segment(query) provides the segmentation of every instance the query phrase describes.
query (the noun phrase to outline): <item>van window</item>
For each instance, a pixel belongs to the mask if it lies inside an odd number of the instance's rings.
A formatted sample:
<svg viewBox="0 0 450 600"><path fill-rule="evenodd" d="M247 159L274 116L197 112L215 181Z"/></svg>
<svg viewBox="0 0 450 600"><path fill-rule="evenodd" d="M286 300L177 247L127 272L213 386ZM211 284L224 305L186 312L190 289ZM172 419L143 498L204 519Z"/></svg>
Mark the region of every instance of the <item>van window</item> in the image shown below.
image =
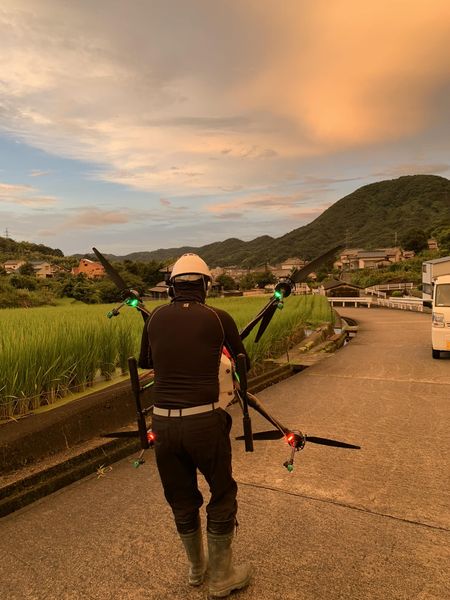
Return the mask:
<svg viewBox="0 0 450 600"><path fill-rule="evenodd" d="M430 296L432 296L433 292L433 288L431 284L425 283L424 283L422 287L422 291Z"/></svg>
<svg viewBox="0 0 450 600"><path fill-rule="evenodd" d="M450 307L450 284L440 284L436 286L435 306L441 306Z"/></svg>

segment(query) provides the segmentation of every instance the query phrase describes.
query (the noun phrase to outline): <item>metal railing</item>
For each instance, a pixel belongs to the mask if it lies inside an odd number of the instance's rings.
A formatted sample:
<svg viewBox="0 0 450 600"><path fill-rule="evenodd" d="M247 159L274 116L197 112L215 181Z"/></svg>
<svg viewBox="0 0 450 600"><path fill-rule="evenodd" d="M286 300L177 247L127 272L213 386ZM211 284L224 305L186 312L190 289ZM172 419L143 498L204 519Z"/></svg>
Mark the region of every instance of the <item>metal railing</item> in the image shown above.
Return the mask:
<svg viewBox="0 0 450 600"><path fill-rule="evenodd" d="M333 307L336 304L340 306L352 306L356 307L361 306L367 306L369 309L371 305L376 305L377 299L370 297L327 297L328 300Z"/></svg>
<svg viewBox="0 0 450 600"><path fill-rule="evenodd" d="M375 306L397 309L414 311L419 312L423 312L423 302L421 298L377 298L370 296L364 297L326 297L332 306L352 306L356 307L365 306L368 308Z"/></svg>
<svg viewBox="0 0 450 600"><path fill-rule="evenodd" d="M370 294L376 296L380 298L387 298L387 292L390 291L405 290L409 290L415 288L414 283L410 282L406 282L404 283L393 283L379 284L367 287L364 291L366 294Z"/></svg>
<svg viewBox="0 0 450 600"><path fill-rule="evenodd" d="M383 299L377 298L377 305L379 306L396 309L407 310L419 312L423 312L424 308L422 299L418 298L391 298Z"/></svg>

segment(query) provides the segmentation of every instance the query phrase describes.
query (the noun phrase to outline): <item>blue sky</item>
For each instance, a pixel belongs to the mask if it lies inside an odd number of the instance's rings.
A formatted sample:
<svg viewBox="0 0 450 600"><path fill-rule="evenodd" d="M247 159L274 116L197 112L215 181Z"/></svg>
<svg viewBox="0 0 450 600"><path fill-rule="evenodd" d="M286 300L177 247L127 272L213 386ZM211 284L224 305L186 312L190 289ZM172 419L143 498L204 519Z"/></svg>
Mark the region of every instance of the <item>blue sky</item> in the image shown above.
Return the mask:
<svg viewBox="0 0 450 600"><path fill-rule="evenodd" d="M447 176L450 171L449 149L450 3L446 0L384 0L374 3L346 0L247 0L137 0L131 4L117 0L1 0L0 19L0 236L7 228L12 239L33 241L60 248L65 254L89 252L92 246L117 254L186 245L198 246L232 237L249 240L265 233L276 237L311 221L333 203L362 185L407 174L430 173Z"/></svg>

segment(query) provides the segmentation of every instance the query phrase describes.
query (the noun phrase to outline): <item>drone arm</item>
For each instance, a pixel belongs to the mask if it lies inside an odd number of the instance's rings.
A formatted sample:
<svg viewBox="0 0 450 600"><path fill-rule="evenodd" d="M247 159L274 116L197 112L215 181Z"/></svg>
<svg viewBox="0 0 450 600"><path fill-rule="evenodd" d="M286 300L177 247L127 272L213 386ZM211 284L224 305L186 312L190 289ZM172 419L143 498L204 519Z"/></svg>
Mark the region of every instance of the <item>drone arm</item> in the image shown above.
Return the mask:
<svg viewBox="0 0 450 600"><path fill-rule="evenodd" d="M130 357L128 361L131 385L136 406L137 420L139 435L142 450L148 449L150 445L147 435L147 429L146 422L140 399L140 382L138 373L136 360L134 357Z"/></svg>
<svg viewBox="0 0 450 600"><path fill-rule="evenodd" d="M237 371L239 378L239 389L238 393L242 400L243 422L245 445L246 452L253 452L253 441L251 421L248 411L247 379L247 371L246 358L245 354L239 354L237 358Z"/></svg>
<svg viewBox="0 0 450 600"><path fill-rule="evenodd" d="M262 416L273 425L284 435L290 431L288 428L283 425L268 412L257 397L251 393L247 393L248 404Z"/></svg>

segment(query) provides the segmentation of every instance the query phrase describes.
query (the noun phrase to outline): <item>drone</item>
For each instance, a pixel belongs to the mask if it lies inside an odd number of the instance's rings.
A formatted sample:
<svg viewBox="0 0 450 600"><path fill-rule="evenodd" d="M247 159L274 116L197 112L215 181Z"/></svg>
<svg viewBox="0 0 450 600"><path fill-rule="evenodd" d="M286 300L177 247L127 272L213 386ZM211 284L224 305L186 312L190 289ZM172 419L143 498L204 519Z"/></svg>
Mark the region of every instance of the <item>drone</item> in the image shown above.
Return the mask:
<svg viewBox="0 0 450 600"><path fill-rule="evenodd" d="M282 464L289 472L293 472L296 453L305 447L306 442L349 449L361 449L359 446L336 440L307 435L298 430L288 428L272 415L267 410L258 398L247 390L246 360L244 354L238 354L232 373L235 380L234 392L243 414L243 435L235 439L245 441L245 452L254 452L253 440L271 440L283 438L291 449L289 458ZM273 294L267 303L254 318L240 331L240 336L243 341L259 323L259 327L254 342L258 342L266 330L276 311L283 308L285 299L290 295L296 284L305 281L309 274L322 264L328 262L343 246L337 246L311 261L303 268L294 270L289 276L281 278L275 286ZM120 437L118 435L139 436L141 451L139 457L133 462L133 466L138 467L145 462L143 457L146 450L153 447L155 440L154 432L147 427L146 417L153 407L143 408L140 396L153 385L153 380L142 382L139 376L136 358L131 356L128 360L131 387L136 406L137 432L108 433L106 437ZM124 306L135 308L140 312L145 322L151 313L144 304L138 291L128 287L120 275L104 256L94 246L93 251L109 276L120 292L121 304L106 314L108 318L117 317ZM253 433L248 407L251 407L269 422L275 429L262 432Z"/></svg>

